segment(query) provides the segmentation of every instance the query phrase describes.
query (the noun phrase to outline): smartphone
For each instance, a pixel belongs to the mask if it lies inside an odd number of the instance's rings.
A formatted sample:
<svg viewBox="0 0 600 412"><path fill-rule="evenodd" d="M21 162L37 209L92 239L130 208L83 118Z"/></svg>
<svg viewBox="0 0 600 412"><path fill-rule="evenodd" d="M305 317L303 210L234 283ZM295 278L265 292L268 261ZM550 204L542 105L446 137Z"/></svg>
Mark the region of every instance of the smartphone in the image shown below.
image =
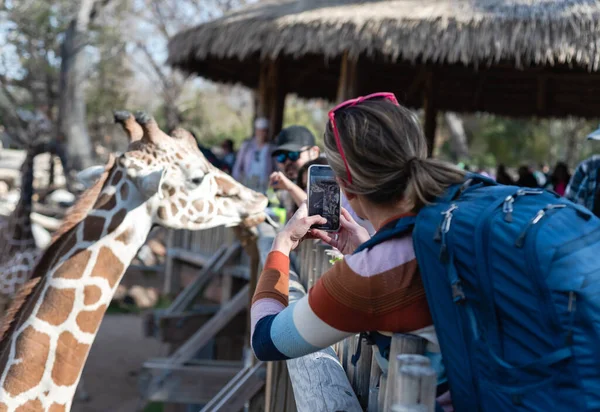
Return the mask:
<svg viewBox="0 0 600 412"><path fill-rule="evenodd" d="M319 229L330 232L338 231L340 227L341 201L340 188L335 178L335 174L329 165L312 165L308 168L307 191L308 215L319 215L327 219L327 223L323 225L314 225L313 228Z"/></svg>

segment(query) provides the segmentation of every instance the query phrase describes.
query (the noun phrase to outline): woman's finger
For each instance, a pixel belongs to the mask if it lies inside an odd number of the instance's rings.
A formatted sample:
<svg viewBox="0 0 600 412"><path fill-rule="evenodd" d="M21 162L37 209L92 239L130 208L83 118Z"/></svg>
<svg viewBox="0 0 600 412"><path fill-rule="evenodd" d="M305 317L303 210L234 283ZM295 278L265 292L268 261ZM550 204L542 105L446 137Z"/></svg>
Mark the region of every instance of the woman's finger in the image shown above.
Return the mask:
<svg viewBox="0 0 600 412"><path fill-rule="evenodd" d="M337 247L338 243L338 240L334 238L327 232L316 229L312 229L308 232L315 238L319 239L333 247Z"/></svg>
<svg viewBox="0 0 600 412"><path fill-rule="evenodd" d="M356 224L358 224L357 223L347 209L346 209L342 207L341 210L341 215L351 223Z"/></svg>
<svg viewBox="0 0 600 412"><path fill-rule="evenodd" d="M319 215L315 215L311 216L308 216L304 219L306 219L306 223L310 225L308 226L311 226L315 224L323 224L327 223L327 220L321 216Z"/></svg>
<svg viewBox="0 0 600 412"><path fill-rule="evenodd" d="M350 229L352 226L352 222L349 220L343 215L341 215L340 218L340 223L343 228L345 228Z"/></svg>

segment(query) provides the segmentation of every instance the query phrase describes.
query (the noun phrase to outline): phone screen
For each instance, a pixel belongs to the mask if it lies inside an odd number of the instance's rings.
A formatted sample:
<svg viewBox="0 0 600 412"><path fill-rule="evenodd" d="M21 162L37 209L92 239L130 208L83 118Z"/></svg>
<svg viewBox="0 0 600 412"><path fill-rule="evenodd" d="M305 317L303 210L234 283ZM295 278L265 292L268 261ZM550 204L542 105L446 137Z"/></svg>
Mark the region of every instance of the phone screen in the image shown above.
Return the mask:
<svg viewBox="0 0 600 412"><path fill-rule="evenodd" d="M327 219L327 223L323 225L315 225L314 228L329 231L338 231L340 224L340 217L341 207L340 190L331 167L324 165L311 165L308 170L308 182L307 186L308 196L308 215L320 215Z"/></svg>

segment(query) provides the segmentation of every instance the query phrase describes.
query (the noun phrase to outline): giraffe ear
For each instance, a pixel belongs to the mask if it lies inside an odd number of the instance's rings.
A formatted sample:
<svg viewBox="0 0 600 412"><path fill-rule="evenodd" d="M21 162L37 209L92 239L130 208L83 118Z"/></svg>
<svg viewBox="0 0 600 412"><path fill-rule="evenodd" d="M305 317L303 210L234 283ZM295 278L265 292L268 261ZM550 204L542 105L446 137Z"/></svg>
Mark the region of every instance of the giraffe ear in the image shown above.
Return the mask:
<svg viewBox="0 0 600 412"><path fill-rule="evenodd" d="M96 165L98 166L92 166L85 169L81 171L77 174L77 180L84 185L86 189L89 188L95 184L105 171L105 166Z"/></svg>
<svg viewBox="0 0 600 412"><path fill-rule="evenodd" d="M151 197L158 193L162 197L161 187L165 172L165 169L161 168L161 169L154 170L144 174L139 174L134 180L136 185L138 189L146 199Z"/></svg>

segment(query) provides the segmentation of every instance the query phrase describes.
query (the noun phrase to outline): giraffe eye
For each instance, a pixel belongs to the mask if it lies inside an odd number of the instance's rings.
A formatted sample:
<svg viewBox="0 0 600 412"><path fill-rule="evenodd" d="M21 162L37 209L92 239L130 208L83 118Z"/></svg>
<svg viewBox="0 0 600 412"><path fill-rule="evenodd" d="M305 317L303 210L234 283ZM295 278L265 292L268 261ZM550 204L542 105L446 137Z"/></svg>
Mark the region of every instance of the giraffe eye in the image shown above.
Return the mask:
<svg viewBox="0 0 600 412"><path fill-rule="evenodd" d="M199 186L202 182L203 181L203 177L195 177L191 179L191 183L196 186Z"/></svg>

